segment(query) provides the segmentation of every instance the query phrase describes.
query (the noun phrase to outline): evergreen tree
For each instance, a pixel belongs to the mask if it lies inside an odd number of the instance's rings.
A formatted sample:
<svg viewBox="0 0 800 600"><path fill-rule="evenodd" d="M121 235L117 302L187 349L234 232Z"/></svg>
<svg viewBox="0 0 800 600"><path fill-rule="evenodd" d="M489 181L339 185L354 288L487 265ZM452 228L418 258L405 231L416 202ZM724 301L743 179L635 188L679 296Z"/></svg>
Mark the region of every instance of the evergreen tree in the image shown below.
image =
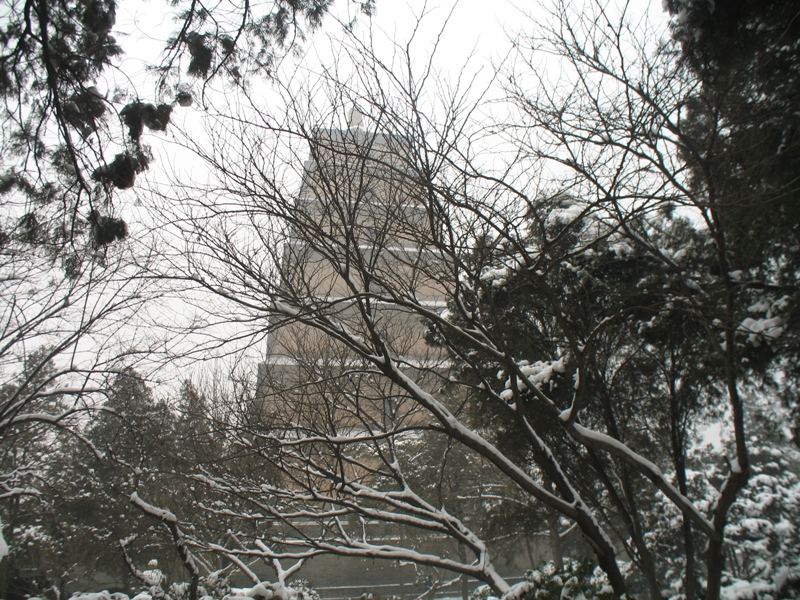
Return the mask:
<svg viewBox="0 0 800 600"><path fill-rule="evenodd" d="M725 233L722 248L728 272L736 274L733 287L750 308L744 328L754 331L750 346L761 345L761 360L772 360L778 371L782 397L795 413L796 428L800 422L800 406L797 402L797 326L800 297L800 184L797 174L800 164L800 46L800 6L799 2L735 0L718 4L691 0L670 0L670 11L676 15L672 25L675 38L680 42L684 63L701 85L686 103L684 128L692 142L681 149L692 174L692 187L707 201L713 216L711 231Z"/></svg>
<svg viewBox="0 0 800 600"><path fill-rule="evenodd" d="M10 571L19 575L11 579L3 593L14 594L47 592L65 598L66 586L77 578L93 575L96 568L107 565L97 543L102 540L104 524L96 519L99 505L85 476L82 462L93 460L88 447L80 439L82 410L69 415L74 406L69 395L53 395L46 393L56 384L59 371L49 357L52 350L43 348L29 356L17 384L4 386L0 403L5 409L0 461L3 518L7 527L6 536L10 544ZM14 424L12 419L15 414L10 408L20 405L22 415L26 414L34 416ZM49 417L54 415L66 415L53 427ZM18 401L27 397L25 404Z"/></svg>
<svg viewBox="0 0 800 600"><path fill-rule="evenodd" d="M143 378L134 369L125 369L115 376L111 384L104 410L91 424L87 434L96 446L106 453L105 460L88 460L79 468L86 469L85 478L100 506L96 519L107 531L104 544L106 552L113 553L118 569L127 570L119 549L120 540L133 537L137 539L132 556L142 564L156 558L165 570L178 568L160 524L148 518L130 502L131 493L137 492L154 504L170 505L179 500L180 487L176 487L173 476L177 462L175 442L175 416L166 403L156 399Z"/></svg>
<svg viewBox="0 0 800 600"><path fill-rule="evenodd" d="M43 247L64 262L65 271L74 277L89 255L127 236L127 224L121 216L125 209L115 199L115 192L133 187L138 174L147 169L152 157L142 138L144 131L165 131L174 106L189 106L212 78L221 78L236 86L246 85L250 75L271 76L279 57L321 24L332 0L276 0L257 5L235 0L215 5L213 11L195 2L169 3L177 21L175 33L166 41L162 62L150 66L159 74L155 99L143 89L102 89L104 72L116 68L122 53L116 37L117 0L16 0L9 5L0 28L0 93L5 134L0 145L0 206L4 207L0 230L0 248L14 242ZM364 13L372 11L372 0L359 3ZM121 150L107 151L110 142Z"/></svg>
<svg viewBox="0 0 800 600"><path fill-rule="evenodd" d="M17 438L10 441L4 458L35 466L35 488L30 495L20 495L11 502L4 517L10 531L11 555L15 565L24 565L35 572L36 594L51 590L60 598L67 598L78 581L85 585L101 573L129 582L131 575L120 550L120 540L130 539L131 555L143 565L156 558L167 571L182 572L160 524L142 514L129 500L133 490L164 505L179 505L181 488L175 485L174 467L176 463L174 439L175 417L165 403L157 401L143 379L131 368L115 376L109 387L108 400L96 417L83 425L80 433L94 444L96 452L70 432L36 434L26 441ZM9 465L4 465L6 472L13 472Z"/></svg>

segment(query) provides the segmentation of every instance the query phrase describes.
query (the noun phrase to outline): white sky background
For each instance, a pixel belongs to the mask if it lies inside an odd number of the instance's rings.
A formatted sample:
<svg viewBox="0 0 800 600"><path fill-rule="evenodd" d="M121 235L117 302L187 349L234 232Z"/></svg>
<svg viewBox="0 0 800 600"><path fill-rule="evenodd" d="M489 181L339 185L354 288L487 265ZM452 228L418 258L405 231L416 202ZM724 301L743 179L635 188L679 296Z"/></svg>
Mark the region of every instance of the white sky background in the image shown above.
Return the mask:
<svg viewBox="0 0 800 600"><path fill-rule="evenodd" d="M478 47L479 53L485 57L499 54L496 50L505 45L506 33L519 23L522 10L507 0L496 0L490 7L484 0L443 0L428 3L421 1L404 2L395 0L378 0L375 16L371 19L374 27L400 41L410 37L416 16L423 13L427 15L420 37L431 39L440 28L451 11L450 24L444 38L446 52L455 64L461 64L474 47ZM128 0L120 3L117 15L117 27L128 34L126 38L120 40L126 53L120 68L134 78L139 77L147 62L155 62L167 36L174 31L175 25L162 0ZM338 0L332 12L333 19L328 18L321 29L305 44L307 56L315 54L325 44L325 35L335 35L340 26L334 21L338 18L345 22L356 10L345 0ZM361 14L359 27L363 29L369 20Z"/></svg>
<svg viewBox="0 0 800 600"><path fill-rule="evenodd" d="M547 0L536 1L522 0L412 0L407 2L395 0L377 0L375 14L371 19L359 14L355 32L364 40L371 30L377 56L388 62L395 51L394 44L401 48L413 38L410 46L414 64L420 70L430 59L436 40L440 37L434 60L438 82L453 82L462 72L475 78L475 95L485 90L495 70L509 55L512 38L519 33L531 32L534 20L547 19ZM99 82L100 91L112 90L115 82L138 91L143 101L154 101L154 78L145 67L158 62L167 37L177 31L173 16L163 0L124 0L118 9L117 28L122 34L119 41L125 53L119 65L119 72L104 86ZM332 66L341 47L342 24L357 14L357 7L347 0L338 0L319 31L314 32L304 44L302 56L288 56L280 66L280 79L313 80L324 69ZM175 169L188 171L194 177L203 177L204 166L194 162L170 142L174 131L163 134L146 131L145 140L153 149L156 160L147 176L152 181L162 180ZM172 117L173 127L199 133L208 114L203 109L224 111L236 102L236 91L220 91L220 85L215 83L216 90L208 89L205 106L195 105L188 109L176 106ZM661 0L608 0L608 5L617 11L624 7L634 21L644 14L656 25L666 24L667 16L661 8ZM270 84L257 84L253 85L263 97L264 106L269 107ZM570 5L594 0L578 0ZM171 102L172 97L157 100ZM542 56L542 65L548 60Z"/></svg>
<svg viewBox="0 0 800 600"><path fill-rule="evenodd" d="M415 1L377 0L374 18L358 17L357 34L364 38L372 27L376 53L387 62L394 52L393 43L403 47L413 37L412 53L414 62L421 67L428 63L436 38L441 35L434 62L440 82L453 81L463 69L468 75L477 74L476 94L485 87L495 69L507 57L515 33L531 31L532 19L546 18L547 12L538 2L498 0L447 0ZM203 182L209 176L205 165L174 141L180 130L200 133L208 114L203 108L223 111L236 104L235 93L210 90L205 107L196 104L190 108L175 107L170 128L165 134L146 131L143 140L152 147L155 161L146 176L146 183L120 195L121 205L131 226L131 239L148 243L147 189L149 185L164 190L177 173L180 178ZM158 62L165 40L176 28L171 12L162 0L125 0L120 3L117 16L117 29L125 34L118 37L125 53L115 77L120 84L138 91L143 101L154 101L154 80L145 65ZM357 9L345 0L339 0L322 27L305 42L303 55L287 57L282 64L280 77L313 80L323 68L330 67L340 47L341 25L338 21L347 22ZM653 24L662 25L668 20L659 0L633 0L626 9L631 16L646 14ZM174 324L177 330L190 311L178 300L152 309L158 312L150 318L164 325ZM208 364L190 370L169 368L161 372L161 379L175 387L195 369L208 369ZM270 86L266 83L253 86L269 107ZM265 348L252 348L251 357L254 366ZM134 214L137 195L142 199L143 209L139 215ZM609 1L609 7L621 7L621 2ZM115 84L111 78L105 87L109 91ZM153 333L169 339L172 333ZM416 18L425 15L419 25ZM104 92L102 81L97 86Z"/></svg>
<svg viewBox="0 0 800 600"><path fill-rule="evenodd" d="M415 67L419 70L430 60L436 40L440 37L434 60L438 82L452 82L464 71L463 81L475 76L474 94L484 91L496 69L509 55L512 37L532 31L535 20L547 18L547 0L536 1L524 0L412 0L407 2L395 0L377 0L375 14L371 19L359 14L356 30L358 36L365 39L371 28L376 54L387 62L396 51L395 44L401 48L414 37L410 47ZM176 26L171 12L162 0L126 0L120 3L117 19L118 30L124 33L119 41L126 52L119 66L118 81L126 87L138 90L143 101L153 101L154 79L145 66L158 62L167 37L175 32ZM332 66L341 47L342 24L357 14L357 6L346 0L338 0L319 31L314 32L304 44L302 56L288 56L281 65L280 79L313 80L324 69ZM196 177L204 177L204 167L169 143L174 131L163 134L146 131L146 141L153 149L156 160L147 176L152 181L168 179L167 174L177 169ZM207 93L205 107L195 105L189 109L178 107L173 111L173 127L199 133L205 114L203 108L224 112L236 102L236 92L221 93L218 81ZM661 8L661 0L607 0L611 10L625 9L634 21L645 14L658 27L667 23L667 16ZM253 85L263 97L264 106L269 107L270 84ZM110 80L105 87L109 91L115 83ZM570 6L594 0L578 0ZM547 58L542 56L542 64L546 69ZM558 69L554 66L551 70L555 78ZM499 90L495 89L488 94L497 96Z"/></svg>
<svg viewBox="0 0 800 600"><path fill-rule="evenodd" d="M513 0L413 0L406 2L395 0L377 0L375 14L371 19L359 14L356 32L363 38L372 27L377 54L385 59L391 54L393 42L402 46L414 37L412 49L415 63L422 65L426 63L433 49L434 40L442 35L434 61L442 79L453 79L466 64L468 72L481 71L488 77L495 65L499 65L509 52L511 39L518 33L531 32L533 20L546 19L548 1ZM177 30L172 13L162 0L126 0L120 3L117 16L117 29L124 33L119 40L125 52L119 66L122 81L127 77L146 101L152 90L152 79L146 71L146 65L158 62L166 38ZM346 0L338 0L320 30L312 34L305 43L302 57L287 57L282 66L282 78L290 75L298 66L310 72L331 65L341 33L341 24L357 14L357 8ZM646 13L651 22L660 25L668 22L659 0L607 0L612 10L620 10L623 6L634 21ZM567 2L573 6L590 0Z"/></svg>

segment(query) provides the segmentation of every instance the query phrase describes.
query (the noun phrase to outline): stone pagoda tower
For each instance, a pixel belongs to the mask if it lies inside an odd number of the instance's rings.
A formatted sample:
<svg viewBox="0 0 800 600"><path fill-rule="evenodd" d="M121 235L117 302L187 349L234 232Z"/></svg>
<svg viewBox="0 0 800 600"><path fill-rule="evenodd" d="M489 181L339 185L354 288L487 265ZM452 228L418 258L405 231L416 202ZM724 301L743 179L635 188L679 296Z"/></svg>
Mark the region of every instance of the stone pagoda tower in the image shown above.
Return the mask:
<svg viewBox="0 0 800 600"><path fill-rule="evenodd" d="M287 228L281 276L287 299L293 306L308 306L310 311L375 343L376 333L394 357L419 377L441 371L446 361L439 350L426 343L427 326L419 316L403 307L410 302L436 310L444 310L443 275L437 272L438 261L428 242L434 228L426 208L424 191L408 171L409 140L353 127L318 130L310 143L310 157L304 164L303 177L292 221ZM323 429L382 428L414 417L415 410L391 384L384 382L331 337L298 320L277 322L269 339L266 358L260 369L259 378L268 413L289 425ZM357 125L359 114L354 112L350 125Z"/></svg>

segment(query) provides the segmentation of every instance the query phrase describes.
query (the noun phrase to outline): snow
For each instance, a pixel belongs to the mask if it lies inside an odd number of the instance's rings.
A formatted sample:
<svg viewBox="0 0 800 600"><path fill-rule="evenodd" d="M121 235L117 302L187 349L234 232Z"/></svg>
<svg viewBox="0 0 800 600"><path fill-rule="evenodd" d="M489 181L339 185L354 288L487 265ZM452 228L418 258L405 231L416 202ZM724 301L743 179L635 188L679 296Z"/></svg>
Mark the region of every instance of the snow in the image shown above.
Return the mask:
<svg viewBox="0 0 800 600"><path fill-rule="evenodd" d="M751 313L766 313L770 308L771 304L766 297L761 297L758 301L751 305L747 307L747 311Z"/></svg>
<svg viewBox="0 0 800 600"><path fill-rule="evenodd" d="M548 216L546 225L549 227L565 224L570 224L581 216L583 210L578 204L563 208L555 208L551 210Z"/></svg>
<svg viewBox="0 0 800 600"><path fill-rule="evenodd" d="M684 247L679 249L673 254L672 259L674 262L678 263L682 261L682 259L689 255L689 249L686 247Z"/></svg>
<svg viewBox="0 0 800 600"><path fill-rule="evenodd" d="M255 598L267 600L303 600L309 596L300 588L296 589L279 583L262 582L250 588L237 588L231 589L229 594L224 596L222 600L251 600ZM117 593L110 594L107 590L94 593L74 593L71 600L153 600L153 594L144 590L131 598L127 594ZM185 593L188 588L188 583L172 584L171 590L177 594ZM202 595L199 600L214 600L214 596ZM211 583L210 579L207 583Z"/></svg>
<svg viewBox="0 0 800 600"><path fill-rule="evenodd" d="M796 568L781 567L770 581L758 580L748 581L740 579L734 579L732 584L723 587L720 591L720 598L723 600L746 600L758 598L766 598L775 593L780 592L789 581L800 581L800 569Z"/></svg>
<svg viewBox="0 0 800 600"><path fill-rule="evenodd" d="M232 588L230 594L226 595L222 600L252 600L256 598L267 600L303 600L306 596L302 588L294 588L283 584L279 582L272 583L268 582L261 582L249 588ZM293 570L289 569L287 573Z"/></svg>
<svg viewBox="0 0 800 600"><path fill-rule="evenodd" d="M739 526L745 529L751 534L764 533L768 533L772 530L773 526L769 520L757 518L746 518L739 521Z"/></svg>
<svg viewBox="0 0 800 600"><path fill-rule="evenodd" d="M772 307L773 310L785 310L789 305L792 299L787 295L785 295L773 302Z"/></svg>
<svg viewBox="0 0 800 600"><path fill-rule="evenodd" d="M615 254L619 258L624 258L631 254L633 251L632 247L626 242L620 242L610 246L610 248Z"/></svg>
<svg viewBox="0 0 800 600"><path fill-rule="evenodd" d="M166 578L162 571L158 569L149 569L142 572L143 578L148 586L160 586L164 582Z"/></svg>
<svg viewBox="0 0 800 600"><path fill-rule="evenodd" d="M767 318L755 319L748 317L743 320L739 329L743 332L748 334L748 341L756 347L760 345L761 341L761 336L772 339L778 339L785 329L784 325L785 321L784 317L780 316L775 317Z"/></svg>
<svg viewBox="0 0 800 600"><path fill-rule="evenodd" d="M137 492L133 492L130 497L130 501L135 505L147 513L165 522L173 523L177 523L177 517L171 511L153 506L140 498Z"/></svg>
<svg viewBox="0 0 800 600"><path fill-rule="evenodd" d="M555 375L561 373L566 373L566 368L564 362L563 357L555 361L550 362L546 361L537 361L531 364L526 360L521 361L516 364L523 376L527 379L528 385L536 387L549 384L551 389L555 387ZM516 377L512 375L506 379L504 386L505 388L499 395L501 399L507 402L513 399L515 384L519 382ZM505 372L501 370L497 372L497 378L502 380L505 376Z"/></svg>
<svg viewBox="0 0 800 600"><path fill-rule="evenodd" d="M534 591L535 589L535 584L530 581L522 581L511 587L511 589L503 596L503 600L521 600L526 595Z"/></svg>
<svg viewBox="0 0 800 600"><path fill-rule="evenodd" d="M108 591L104 590L104 591L93 593L77 593L72 595L72 600L110 600L113 598L118 598L121 600L127 600L127 596L123 594L116 593L112 596Z"/></svg>
<svg viewBox="0 0 800 600"><path fill-rule="evenodd" d="M244 595L251 597L262 596L267 599L271 598L275 595L273 590L269 588L263 583L259 583L248 590Z"/></svg>
<svg viewBox="0 0 800 600"><path fill-rule="evenodd" d="M556 374L566 372L566 368L564 362L564 357L552 362L542 361L537 361L532 364L519 364L520 371L528 380L532 384L536 386L549 383L555 378ZM510 387L510 382L507 382L506 387Z"/></svg>
<svg viewBox="0 0 800 600"><path fill-rule="evenodd" d="M505 284L509 275L509 270L506 266L502 268L494 268L488 269L481 273L480 279L485 282L490 282L493 287L500 287Z"/></svg>
<svg viewBox="0 0 800 600"><path fill-rule="evenodd" d="M747 307L747 311L752 314L764 313L762 318L747 317L740 323L739 330L743 333L748 334L748 342L757 348L764 338L776 339L785 331L786 318L778 313L786 309L790 300L786 295L776 300L769 297L761 297L754 303Z"/></svg>
<svg viewBox="0 0 800 600"><path fill-rule="evenodd" d="M603 595L609 595L613 594L613 589L609 584L605 584L599 591L598 594Z"/></svg>
<svg viewBox="0 0 800 600"><path fill-rule="evenodd" d="M785 538L790 536L794 534L796 530L795 526L790 522L784 519L774 525L773 531L778 535Z"/></svg>

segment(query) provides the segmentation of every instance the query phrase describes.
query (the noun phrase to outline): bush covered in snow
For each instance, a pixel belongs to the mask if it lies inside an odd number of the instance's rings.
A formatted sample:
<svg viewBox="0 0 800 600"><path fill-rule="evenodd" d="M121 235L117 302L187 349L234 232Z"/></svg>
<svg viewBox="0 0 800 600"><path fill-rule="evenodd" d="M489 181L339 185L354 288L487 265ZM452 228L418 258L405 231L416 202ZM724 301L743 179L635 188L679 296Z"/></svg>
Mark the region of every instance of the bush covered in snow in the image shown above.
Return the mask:
<svg viewBox="0 0 800 600"><path fill-rule="evenodd" d="M305 581L300 580L291 585L286 585L279 583L262 582L251 587L239 588L231 588L226 577L222 576L218 572L202 578L198 590L198 599L203 600L320 600L317 592L309 587ZM78 592L72 595L71 600L186 600L189 596L189 584L185 582L174 583L164 590L161 584L165 581L162 577L157 584L146 588L131 597L126 593L105 591L89 593ZM162 573L156 569L152 569L153 573ZM40 600L32 598L29 600Z"/></svg>
<svg viewBox="0 0 800 600"><path fill-rule="evenodd" d="M503 596L502 600L604 600L614 598L613 592L601 570L594 566L591 561L567 559L561 569L556 568L552 561L540 568L528 571L523 581L515 585ZM481 586L473 594L470 600L490 600L494 597L488 586Z"/></svg>
<svg viewBox="0 0 800 600"><path fill-rule="evenodd" d="M757 441L753 441L752 466L753 477L732 509L731 521L725 532L731 541L723 590L725 598L800 598L800 481L799 477L800 453L790 446L776 447L757 447Z"/></svg>

